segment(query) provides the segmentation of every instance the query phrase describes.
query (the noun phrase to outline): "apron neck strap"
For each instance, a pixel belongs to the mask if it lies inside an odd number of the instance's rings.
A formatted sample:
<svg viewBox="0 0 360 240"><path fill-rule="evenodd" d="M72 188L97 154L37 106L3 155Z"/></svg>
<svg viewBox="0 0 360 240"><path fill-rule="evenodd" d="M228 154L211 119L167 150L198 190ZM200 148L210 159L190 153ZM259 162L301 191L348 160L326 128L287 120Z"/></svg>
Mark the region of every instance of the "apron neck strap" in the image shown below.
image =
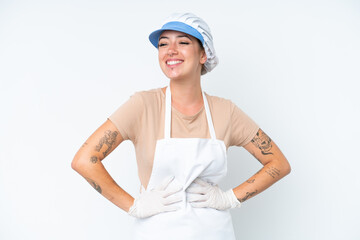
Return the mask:
<svg viewBox="0 0 360 240"><path fill-rule="evenodd" d="M164 138L168 139L170 138L171 128L171 96L170 85L168 85L166 89L165 104L166 104L165 111L165 121ZM202 91L202 95L206 114L207 121L211 138L212 139L216 140L216 136L210 111L206 96L205 97L204 91Z"/></svg>
<svg viewBox="0 0 360 240"><path fill-rule="evenodd" d="M166 101L165 112L165 122L164 137L165 139L169 139L170 138L171 120L171 95L170 86L167 86L166 91L166 95L165 97Z"/></svg>

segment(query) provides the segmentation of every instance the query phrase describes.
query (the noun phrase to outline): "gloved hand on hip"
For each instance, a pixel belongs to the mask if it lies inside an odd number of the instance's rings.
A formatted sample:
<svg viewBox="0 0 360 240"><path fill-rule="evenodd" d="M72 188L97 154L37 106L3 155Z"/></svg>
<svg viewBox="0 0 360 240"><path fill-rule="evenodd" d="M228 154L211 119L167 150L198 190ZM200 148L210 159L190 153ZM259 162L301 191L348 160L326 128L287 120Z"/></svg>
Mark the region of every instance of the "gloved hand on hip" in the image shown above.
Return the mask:
<svg viewBox="0 0 360 240"><path fill-rule="evenodd" d="M193 182L186 190L188 200L193 207L201 208L206 207L213 208L219 210L224 210L232 208L238 208L241 206L241 202L237 199L232 189L225 192L220 189L217 185L213 185L197 177ZM198 184L199 186L194 185Z"/></svg>
<svg viewBox="0 0 360 240"><path fill-rule="evenodd" d="M134 203L130 208L128 214L134 217L139 218L144 218L152 216L163 212L174 211L179 210L177 209L181 208L172 204L182 201L182 196L176 195L174 194L182 190L181 185L169 187L170 183L174 180L174 176L169 177L165 178L163 182L159 185L153 189L147 189L146 191L142 191L139 196L135 199Z"/></svg>

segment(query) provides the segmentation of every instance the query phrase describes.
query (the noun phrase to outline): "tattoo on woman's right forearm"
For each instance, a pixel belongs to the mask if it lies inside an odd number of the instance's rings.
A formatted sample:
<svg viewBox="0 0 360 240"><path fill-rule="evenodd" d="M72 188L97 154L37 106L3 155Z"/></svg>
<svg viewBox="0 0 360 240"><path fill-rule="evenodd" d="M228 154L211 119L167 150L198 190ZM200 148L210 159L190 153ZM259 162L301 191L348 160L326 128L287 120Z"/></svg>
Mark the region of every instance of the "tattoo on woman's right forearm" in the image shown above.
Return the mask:
<svg viewBox="0 0 360 240"><path fill-rule="evenodd" d="M100 184L99 186L96 182L89 178L85 178L93 187L93 188L101 194L102 192L102 188L101 190Z"/></svg>

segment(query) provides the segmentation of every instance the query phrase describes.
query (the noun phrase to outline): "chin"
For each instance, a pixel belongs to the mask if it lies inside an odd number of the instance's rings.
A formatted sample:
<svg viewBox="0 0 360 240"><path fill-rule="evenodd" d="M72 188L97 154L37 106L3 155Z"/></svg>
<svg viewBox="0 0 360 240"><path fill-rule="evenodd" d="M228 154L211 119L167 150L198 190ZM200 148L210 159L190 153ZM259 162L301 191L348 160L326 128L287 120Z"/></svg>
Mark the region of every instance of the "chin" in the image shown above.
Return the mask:
<svg viewBox="0 0 360 240"><path fill-rule="evenodd" d="M172 79L177 79L181 78L182 75L181 74L177 74L171 73L173 74L166 74L167 78Z"/></svg>
<svg viewBox="0 0 360 240"><path fill-rule="evenodd" d="M171 71L163 71L164 74L167 78L172 79L176 79L181 78L183 74L179 73L181 72Z"/></svg>
<svg viewBox="0 0 360 240"><path fill-rule="evenodd" d="M193 74L197 74L194 72L188 72L184 73L186 72L170 71L163 71L163 72L168 79L172 79L173 80L189 78L193 77Z"/></svg>

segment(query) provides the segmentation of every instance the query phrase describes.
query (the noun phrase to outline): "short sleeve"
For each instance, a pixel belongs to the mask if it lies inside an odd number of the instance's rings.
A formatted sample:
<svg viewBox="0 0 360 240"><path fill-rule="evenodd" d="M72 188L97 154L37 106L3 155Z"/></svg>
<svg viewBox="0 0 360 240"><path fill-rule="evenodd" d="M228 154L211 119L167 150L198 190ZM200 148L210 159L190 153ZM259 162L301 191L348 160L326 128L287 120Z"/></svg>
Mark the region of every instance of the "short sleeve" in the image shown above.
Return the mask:
<svg viewBox="0 0 360 240"><path fill-rule="evenodd" d="M132 142L136 142L140 129L141 122L141 118L144 110L144 102L140 93L136 92L124 103L114 112L107 118L116 126L116 127L124 140L131 140Z"/></svg>
<svg viewBox="0 0 360 240"><path fill-rule="evenodd" d="M231 131L230 142L229 146L243 146L250 142L258 131L259 130L259 126L246 114L237 106L232 102L231 103Z"/></svg>

